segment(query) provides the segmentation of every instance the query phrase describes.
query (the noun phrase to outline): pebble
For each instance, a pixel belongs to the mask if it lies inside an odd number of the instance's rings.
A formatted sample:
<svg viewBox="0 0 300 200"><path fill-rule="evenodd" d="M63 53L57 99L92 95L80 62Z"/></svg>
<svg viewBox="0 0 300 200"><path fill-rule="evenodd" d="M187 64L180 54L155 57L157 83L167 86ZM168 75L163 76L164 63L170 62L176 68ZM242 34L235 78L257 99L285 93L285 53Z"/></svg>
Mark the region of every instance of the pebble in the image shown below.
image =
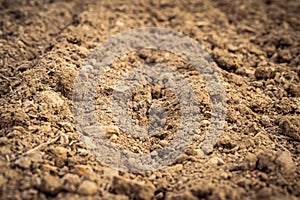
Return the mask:
<svg viewBox="0 0 300 200"><path fill-rule="evenodd" d="M260 130L257 124L254 122L255 123L251 123L248 127L247 126L246 133L250 135L251 134L257 134L259 131Z"/></svg>
<svg viewBox="0 0 300 200"><path fill-rule="evenodd" d="M263 172L269 173L275 171L275 167L276 167L274 163L275 155L274 151L261 151L257 156L257 162L256 167Z"/></svg>
<svg viewBox="0 0 300 200"><path fill-rule="evenodd" d="M296 97L300 97L300 84L296 85L298 84L291 84L289 87L289 93ZM299 71L300 73L300 70Z"/></svg>
<svg viewBox="0 0 300 200"><path fill-rule="evenodd" d="M24 169L29 169L31 165L31 160L27 157L22 157L17 160L15 162L16 165Z"/></svg>
<svg viewBox="0 0 300 200"><path fill-rule="evenodd" d="M57 157L62 158L67 158L68 149L67 149L63 147L54 147L52 150L52 151Z"/></svg>
<svg viewBox="0 0 300 200"><path fill-rule="evenodd" d="M296 140L299 140L300 142L300 122L298 118L296 117L290 116L286 116L288 117L282 117L279 121L279 126L281 129L281 134L288 136Z"/></svg>
<svg viewBox="0 0 300 200"><path fill-rule="evenodd" d="M243 161L244 165L244 168L249 170L253 170L256 166L257 160L257 156L255 154L249 153L245 158L244 163Z"/></svg>
<svg viewBox="0 0 300 200"><path fill-rule="evenodd" d="M261 180L265 181L268 180L268 175L265 173L260 173L260 175L259 175L261 179Z"/></svg>
<svg viewBox="0 0 300 200"><path fill-rule="evenodd" d="M111 125L106 127L105 128L105 136L109 138L113 136L114 135L119 135L119 128L117 126Z"/></svg>
<svg viewBox="0 0 300 200"><path fill-rule="evenodd" d="M227 47L228 50L234 52L239 50L239 47L231 44L228 44Z"/></svg>
<svg viewBox="0 0 300 200"><path fill-rule="evenodd" d="M96 194L98 189L97 185L93 182L86 180L84 180L79 186L77 191L79 194L86 195L91 195Z"/></svg>
<svg viewBox="0 0 300 200"><path fill-rule="evenodd" d="M220 166L224 164L224 162L221 158L217 157L215 157L211 158L208 162L208 164L215 166Z"/></svg>
<svg viewBox="0 0 300 200"><path fill-rule="evenodd" d="M262 115L261 118L261 123L265 126L267 127L270 126L270 118L268 116L264 115Z"/></svg>
<svg viewBox="0 0 300 200"><path fill-rule="evenodd" d="M210 123L210 121L208 120L203 120L200 122L204 125L209 125Z"/></svg>
<svg viewBox="0 0 300 200"><path fill-rule="evenodd" d="M116 141L118 138L119 137L115 134L113 134L110 138L110 140L112 140Z"/></svg>
<svg viewBox="0 0 300 200"><path fill-rule="evenodd" d="M166 140L161 140L159 143L162 147L166 146L168 143L168 141Z"/></svg>
<svg viewBox="0 0 300 200"><path fill-rule="evenodd" d="M275 76L275 72L274 68L265 66L260 66L262 67L259 67L255 70L254 75L255 76L257 80L264 79L274 78Z"/></svg>
<svg viewBox="0 0 300 200"><path fill-rule="evenodd" d="M212 153L214 149L212 144L204 144L204 143L200 145L201 149L205 155L208 155Z"/></svg>
<svg viewBox="0 0 300 200"><path fill-rule="evenodd" d="M157 178L155 174L151 174L153 175L149 176L148 180L152 181L156 179Z"/></svg>
<svg viewBox="0 0 300 200"><path fill-rule="evenodd" d="M26 100L23 104L23 109L25 113L27 113L31 111L35 111L37 108L37 107L34 103L33 101Z"/></svg>
<svg viewBox="0 0 300 200"><path fill-rule="evenodd" d="M81 176L85 174L93 171L91 167L86 165L76 165L74 168L74 173Z"/></svg>
<svg viewBox="0 0 300 200"><path fill-rule="evenodd" d="M291 154L285 151L282 151L277 153L277 158L275 160L275 164L276 162L279 171L283 174L293 174L295 172L296 168L296 167L292 159Z"/></svg>
<svg viewBox="0 0 300 200"><path fill-rule="evenodd" d="M49 90L50 91L43 91L39 94L42 101L47 102L48 106L51 108L60 108L64 106L65 104L64 100L63 100L59 94L53 91Z"/></svg>

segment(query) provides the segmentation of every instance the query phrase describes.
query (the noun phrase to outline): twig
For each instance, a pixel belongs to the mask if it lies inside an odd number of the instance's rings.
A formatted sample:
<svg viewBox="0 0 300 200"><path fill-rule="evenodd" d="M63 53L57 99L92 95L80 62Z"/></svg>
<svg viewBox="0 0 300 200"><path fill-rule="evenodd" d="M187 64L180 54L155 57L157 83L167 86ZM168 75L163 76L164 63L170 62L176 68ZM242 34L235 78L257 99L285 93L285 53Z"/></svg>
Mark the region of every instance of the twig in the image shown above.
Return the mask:
<svg viewBox="0 0 300 200"><path fill-rule="evenodd" d="M19 159L20 158L30 154L42 148L43 147L55 142L60 138L60 135L58 136L51 140L51 139L46 142L42 143L35 147L22 154L14 159L15 160Z"/></svg>

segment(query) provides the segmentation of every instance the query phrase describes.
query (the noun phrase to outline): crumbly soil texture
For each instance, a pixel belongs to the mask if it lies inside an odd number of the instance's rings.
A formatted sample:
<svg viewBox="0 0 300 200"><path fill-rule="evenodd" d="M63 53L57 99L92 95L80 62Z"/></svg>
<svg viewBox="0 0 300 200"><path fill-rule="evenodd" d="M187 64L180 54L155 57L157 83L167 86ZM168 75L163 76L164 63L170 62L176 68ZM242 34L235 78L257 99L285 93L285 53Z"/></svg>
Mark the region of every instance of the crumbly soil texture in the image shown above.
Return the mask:
<svg viewBox="0 0 300 200"><path fill-rule="evenodd" d="M209 199L214 200L237 199L300 199L300 19L300 0L257 0L249 1L237 0L231 1L215 0L174 0L133 1L110 0L97 1L63 0L0 0L0 183L0 199ZM170 165L158 170L141 173L132 173L116 170L99 161L82 140L75 126L72 102L74 83L85 60L91 51L115 34L128 30L143 27L161 27L181 32L199 42L216 63L226 91L226 123L214 148L207 156L201 153L199 145L204 139L210 122L211 114L210 98L200 74L185 60L171 53L146 49L131 53L116 60L102 77L97 88L98 122L106 129L105 136L118 147L136 153L148 153L162 148L172 141L178 128L181 108L172 91L159 85L146 85L136 89L129 104L130 116L137 126L145 126L150 123L149 114L152 103L158 103L166 109L165 127L161 132L142 139L131 137L117 127L111 116L112 108L110 102L115 82L138 65L161 63L179 72L190 84L198 100L200 112L199 125L192 144Z"/></svg>

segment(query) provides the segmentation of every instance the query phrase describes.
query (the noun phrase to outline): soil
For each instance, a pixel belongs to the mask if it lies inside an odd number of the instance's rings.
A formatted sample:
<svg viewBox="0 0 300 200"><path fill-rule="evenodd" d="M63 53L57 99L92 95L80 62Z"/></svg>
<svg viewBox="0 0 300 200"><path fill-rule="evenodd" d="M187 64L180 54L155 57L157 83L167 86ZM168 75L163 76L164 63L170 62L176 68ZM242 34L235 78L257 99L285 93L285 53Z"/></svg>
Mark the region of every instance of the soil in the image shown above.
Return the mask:
<svg viewBox="0 0 300 200"><path fill-rule="evenodd" d="M232 1L179 0L171 1L130 1L112 0L108 1L50 0L0 0L0 189L0 199L222 199L300 199L300 20L300 1L261 0L247 1L238 0ZM194 144L171 165L157 171L137 174L114 170L99 162L81 140L74 126L72 108L72 98L74 81L84 60L93 49L114 34L133 28L140 27L161 27L180 31L198 41L211 56L217 64L226 89L227 111L225 127L213 151L207 156L200 155L198 145L203 140L210 117L209 95L205 90L205 84L196 72L181 58L158 51L148 51L134 52L117 60L99 85L99 102L108 102L112 91L112 84L136 63L161 62L178 70L191 84L198 98L202 115L199 129L196 134ZM178 123L178 108L172 92L158 86L148 85L136 91L131 106L133 118L139 126L149 123L146 113L153 102L158 101L165 106L168 113L166 124L169 128L159 135L143 140L138 140L128 137L115 126L107 113L99 114L99 121L108 128L107 134L116 145L134 152L145 152L161 148L171 140ZM162 56L166 60L159 60Z"/></svg>

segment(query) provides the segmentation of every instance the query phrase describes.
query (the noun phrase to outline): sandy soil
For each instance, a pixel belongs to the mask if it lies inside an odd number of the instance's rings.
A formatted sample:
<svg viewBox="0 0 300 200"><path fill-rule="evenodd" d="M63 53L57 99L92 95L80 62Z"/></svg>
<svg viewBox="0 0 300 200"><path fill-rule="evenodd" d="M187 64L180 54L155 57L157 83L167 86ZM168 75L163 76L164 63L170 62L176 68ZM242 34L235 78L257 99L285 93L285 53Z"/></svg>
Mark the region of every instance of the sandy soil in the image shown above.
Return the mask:
<svg viewBox="0 0 300 200"><path fill-rule="evenodd" d="M236 0L232 1L165 1L126 1L112 0L108 1L50 0L0 0L0 184L0 199L222 199L300 199L300 13L300 1L261 0L249 1ZM227 95L227 111L225 127L213 151L207 156L201 156L197 145L203 140L210 116L209 94L205 90L205 83L199 79L199 75L182 59L170 54L165 60L159 60L165 54L155 51L134 52L116 61L112 70L107 73L103 83L99 83L99 102L108 102L111 94L110 85L136 63L161 62L173 67L182 73L192 85L198 98L202 114L201 125L195 137L195 143L170 166L154 172L136 174L114 170L97 161L81 140L74 126L72 110L72 98L74 81L84 60L93 49L114 34L133 28L146 27L167 27L182 32L199 42L215 61L222 76ZM142 141L127 137L125 133L111 134L111 140L121 147L134 152L145 152L162 147L171 140L178 123L177 102L171 104L174 94L166 89L149 86L137 90L131 107L134 111L132 117L140 126L150 122L145 113L153 101L160 101L166 104L168 111L167 126L172 127L162 134ZM99 114L99 121L106 126L112 125L109 115ZM134 102L140 103L137 110L134 106Z"/></svg>

